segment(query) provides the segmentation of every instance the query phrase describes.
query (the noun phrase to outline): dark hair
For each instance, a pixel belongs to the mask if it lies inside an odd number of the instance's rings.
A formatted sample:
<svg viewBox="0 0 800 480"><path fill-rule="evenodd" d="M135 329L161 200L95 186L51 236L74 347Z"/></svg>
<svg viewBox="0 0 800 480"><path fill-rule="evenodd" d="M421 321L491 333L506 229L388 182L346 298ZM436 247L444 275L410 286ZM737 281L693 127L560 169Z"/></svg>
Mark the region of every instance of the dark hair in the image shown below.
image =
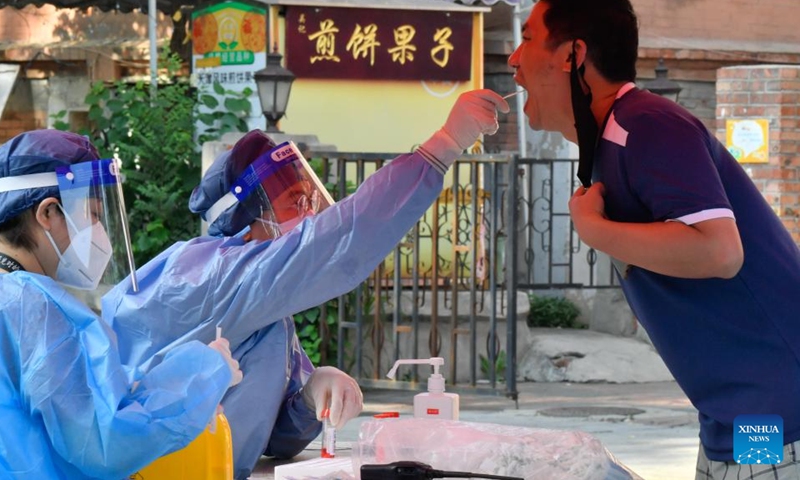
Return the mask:
<svg viewBox="0 0 800 480"><path fill-rule="evenodd" d="M41 202L37 202L37 204L18 215L0 224L0 237L11 246L15 248L20 248L31 252L36 247L36 243L33 238L30 228L35 216L35 212Z"/></svg>
<svg viewBox="0 0 800 480"><path fill-rule="evenodd" d="M547 47L553 49L566 41L581 39L587 44L587 54L592 63L608 81L634 81L636 77L636 62L638 55L638 20L629 0L541 0L550 7L545 11L543 19L549 33Z"/></svg>

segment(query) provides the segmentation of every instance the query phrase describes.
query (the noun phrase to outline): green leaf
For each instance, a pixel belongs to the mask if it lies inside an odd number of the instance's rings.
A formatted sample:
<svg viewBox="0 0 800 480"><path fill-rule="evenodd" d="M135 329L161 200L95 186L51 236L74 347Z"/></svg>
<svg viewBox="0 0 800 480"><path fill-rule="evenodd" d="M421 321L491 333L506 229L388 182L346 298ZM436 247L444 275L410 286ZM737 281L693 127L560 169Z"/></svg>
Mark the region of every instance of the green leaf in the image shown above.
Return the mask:
<svg viewBox="0 0 800 480"><path fill-rule="evenodd" d="M298 335L302 337L307 338L311 337L316 333L317 329L318 328L314 325L306 325L299 333Z"/></svg>
<svg viewBox="0 0 800 480"><path fill-rule="evenodd" d="M216 80L213 84L213 86L214 92L218 95L225 95L226 92L223 86L217 81Z"/></svg>
<svg viewBox="0 0 800 480"><path fill-rule="evenodd" d="M226 98L224 102L225 107L228 111L235 112L249 112L251 105L250 101L245 99L230 98Z"/></svg>
<svg viewBox="0 0 800 480"><path fill-rule="evenodd" d="M234 115L230 113L224 113L220 119L222 127L227 128L230 130L235 130L239 119Z"/></svg>
<svg viewBox="0 0 800 480"><path fill-rule="evenodd" d="M106 101L110 99L112 94L111 90L107 88L104 84L100 83L98 83L97 94L101 100Z"/></svg>
<svg viewBox="0 0 800 480"><path fill-rule="evenodd" d="M231 41L229 45L229 49L234 49L238 44L239 43L235 41Z"/></svg>
<svg viewBox="0 0 800 480"><path fill-rule="evenodd" d="M206 113L202 113L197 116L198 120L199 120L206 125L214 125L214 124L216 120L215 115Z"/></svg>
<svg viewBox="0 0 800 480"><path fill-rule="evenodd" d="M113 113L118 113L124 110L125 106L123 102L119 100L111 99L113 100L109 100L106 104L106 107Z"/></svg>
<svg viewBox="0 0 800 480"><path fill-rule="evenodd" d="M98 118L94 119L94 122L97 129L102 130L106 129L108 128L110 123L108 119L104 118L100 117L102 118Z"/></svg>
<svg viewBox="0 0 800 480"><path fill-rule="evenodd" d="M218 107L219 106L219 102L216 97L207 94L203 94L200 98L201 101L206 107L210 109L214 109Z"/></svg>
<svg viewBox="0 0 800 480"><path fill-rule="evenodd" d="M100 108L92 106L88 112L88 117L90 121L96 122L102 119L105 119L105 112Z"/></svg>

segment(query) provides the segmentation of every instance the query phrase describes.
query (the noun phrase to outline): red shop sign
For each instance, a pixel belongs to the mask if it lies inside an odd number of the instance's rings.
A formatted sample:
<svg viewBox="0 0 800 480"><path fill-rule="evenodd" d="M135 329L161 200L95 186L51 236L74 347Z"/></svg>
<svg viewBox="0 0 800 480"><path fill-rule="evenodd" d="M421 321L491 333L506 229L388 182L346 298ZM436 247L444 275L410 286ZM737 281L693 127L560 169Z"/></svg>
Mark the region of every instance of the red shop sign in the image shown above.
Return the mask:
<svg viewBox="0 0 800 480"><path fill-rule="evenodd" d="M407 80L439 80L464 81L470 79L472 31L472 13L381 9L288 7L286 14L286 66L299 78Z"/></svg>

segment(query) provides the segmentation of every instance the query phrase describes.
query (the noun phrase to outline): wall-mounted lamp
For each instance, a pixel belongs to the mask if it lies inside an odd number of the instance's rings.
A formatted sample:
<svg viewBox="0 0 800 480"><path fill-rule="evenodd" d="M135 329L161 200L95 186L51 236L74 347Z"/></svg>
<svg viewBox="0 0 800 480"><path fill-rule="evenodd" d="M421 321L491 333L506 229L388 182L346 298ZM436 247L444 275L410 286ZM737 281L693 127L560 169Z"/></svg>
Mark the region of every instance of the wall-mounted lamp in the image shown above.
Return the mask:
<svg viewBox="0 0 800 480"><path fill-rule="evenodd" d="M265 68L257 71L254 75L262 110L267 120L266 132L282 133L277 127L277 123L285 114L291 87L296 75L281 65L282 56L276 51L267 55L267 64Z"/></svg>
<svg viewBox="0 0 800 480"><path fill-rule="evenodd" d="M655 79L652 80L645 83L644 88L654 93L677 102L679 94L683 90L679 83L668 78L668 70L664 63L663 58L659 58L658 63L655 69Z"/></svg>

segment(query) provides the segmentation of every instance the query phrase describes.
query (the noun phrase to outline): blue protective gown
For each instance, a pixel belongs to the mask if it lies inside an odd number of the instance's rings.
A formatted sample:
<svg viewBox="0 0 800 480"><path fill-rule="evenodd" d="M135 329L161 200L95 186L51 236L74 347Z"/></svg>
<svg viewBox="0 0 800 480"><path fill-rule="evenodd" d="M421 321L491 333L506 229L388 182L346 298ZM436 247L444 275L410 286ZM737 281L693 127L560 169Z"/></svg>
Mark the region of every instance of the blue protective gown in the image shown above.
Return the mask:
<svg viewBox="0 0 800 480"><path fill-rule="evenodd" d="M231 380L230 370L220 354L197 342L188 343L165 355L161 364L140 377L141 382L134 393L118 356L113 332L90 310L48 277L22 271L0 275L0 335L2 364L0 370L0 479L45 479L50 480L123 479L165 454L185 446L206 427Z"/></svg>
<svg viewBox="0 0 800 480"><path fill-rule="evenodd" d="M168 349L191 340L212 341L218 322L244 372L244 382L230 390L223 402L233 437L236 478L246 478L263 453L284 457L296 456L321 430L314 413L304 405L299 390L313 370L294 333L292 315L350 291L363 282L427 210L443 188L443 176L416 153L398 157L372 174L354 193L274 241L246 242L239 238L200 237L184 243L178 243L137 271L140 292L132 293L123 282L103 297L102 314L118 335L123 364L147 368L159 362Z"/></svg>

